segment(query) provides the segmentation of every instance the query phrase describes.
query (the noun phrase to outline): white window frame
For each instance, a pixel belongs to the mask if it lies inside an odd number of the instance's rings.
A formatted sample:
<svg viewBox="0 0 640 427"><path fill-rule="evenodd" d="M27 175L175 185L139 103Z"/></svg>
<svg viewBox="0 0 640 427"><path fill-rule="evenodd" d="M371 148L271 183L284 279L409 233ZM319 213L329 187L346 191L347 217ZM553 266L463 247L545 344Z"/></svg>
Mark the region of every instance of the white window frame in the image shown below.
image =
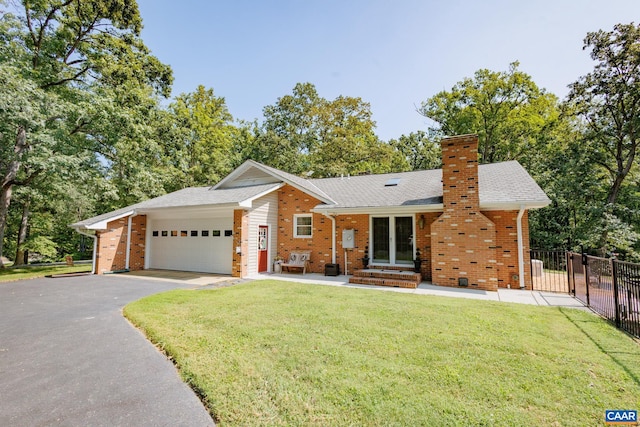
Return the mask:
<svg viewBox="0 0 640 427"><path fill-rule="evenodd" d="M293 232L294 238L311 238L313 234L313 215L311 214L294 214L293 222L294 234ZM305 224L299 226L301 227L309 227L310 231L310 235L299 235L298 232L298 219L300 219L301 218L310 218L311 222L309 225Z"/></svg>

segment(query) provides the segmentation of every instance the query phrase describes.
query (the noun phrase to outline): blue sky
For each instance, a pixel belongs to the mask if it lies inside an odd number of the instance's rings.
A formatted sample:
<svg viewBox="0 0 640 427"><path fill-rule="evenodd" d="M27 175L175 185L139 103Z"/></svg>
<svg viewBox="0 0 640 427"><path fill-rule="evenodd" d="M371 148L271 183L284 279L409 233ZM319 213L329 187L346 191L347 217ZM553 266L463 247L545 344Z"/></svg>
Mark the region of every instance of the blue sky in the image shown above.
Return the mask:
<svg viewBox="0 0 640 427"><path fill-rule="evenodd" d="M483 68L505 72L510 62L519 61L521 70L531 75L538 85L563 98L567 92L566 86L591 70L594 64L582 47L587 31L611 30L616 23L640 22L640 0L484 0L421 0L305 0L255 1L137 0L144 23L143 39L154 55L174 69L174 95L193 91L200 83L224 98L234 118L247 120L262 119L262 107L275 103L279 97L289 94L297 82L313 82L322 98L333 99L340 95L358 97L370 103L379 136L385 141L418 130L426 130L429 123L414 110L423 101Z"/></svg>

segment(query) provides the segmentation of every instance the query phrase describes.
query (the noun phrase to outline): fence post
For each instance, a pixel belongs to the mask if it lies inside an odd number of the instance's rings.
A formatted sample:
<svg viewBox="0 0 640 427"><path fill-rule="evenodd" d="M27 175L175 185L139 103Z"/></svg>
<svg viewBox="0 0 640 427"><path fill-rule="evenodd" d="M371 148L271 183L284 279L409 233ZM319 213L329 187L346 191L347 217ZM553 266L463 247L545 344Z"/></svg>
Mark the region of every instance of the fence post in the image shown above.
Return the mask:
<svg viewBox="0 0 640 427"><path fill-rule="evenodd" d="M612 274L612 283L614 296L615 314L615 323L616 327L620 328L621 324L620 313L619 294L618 290L617 269L617 261L613 259L610 259Z"/></svg>
<svg viewBox="0 0 640 427"><path fill-rule="evenodd" d="M575 283L572 283L573 267L573 253L569 251L565 251L565 257L567 277L568 293L575 296Z"/></svg>
<svg viewBox="0 0 640 427"><path fill-rule="evenodd" d="M589 286L590 282L589 273L588 256L583 252L581 256L582 256L582 262L584 271L585 283L586 294L587 306L590 307Z"/></svg>

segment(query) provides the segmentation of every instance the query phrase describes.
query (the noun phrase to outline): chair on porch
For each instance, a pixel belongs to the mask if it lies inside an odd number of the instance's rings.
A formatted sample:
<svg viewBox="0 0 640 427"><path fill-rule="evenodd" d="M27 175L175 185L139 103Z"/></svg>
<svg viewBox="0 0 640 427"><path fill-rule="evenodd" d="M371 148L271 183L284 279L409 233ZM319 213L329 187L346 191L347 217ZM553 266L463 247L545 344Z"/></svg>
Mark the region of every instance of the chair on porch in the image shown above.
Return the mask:
<svg viewBox="0 0 640 427"><path fill-rule="evenodd" d="M290 271L290 268L298 268L302 269L302 275L306 274L306 270L309 266L309 262L311 255L311 251L293 251L289 253L289 260L281 265L283 271Z"/></svg>

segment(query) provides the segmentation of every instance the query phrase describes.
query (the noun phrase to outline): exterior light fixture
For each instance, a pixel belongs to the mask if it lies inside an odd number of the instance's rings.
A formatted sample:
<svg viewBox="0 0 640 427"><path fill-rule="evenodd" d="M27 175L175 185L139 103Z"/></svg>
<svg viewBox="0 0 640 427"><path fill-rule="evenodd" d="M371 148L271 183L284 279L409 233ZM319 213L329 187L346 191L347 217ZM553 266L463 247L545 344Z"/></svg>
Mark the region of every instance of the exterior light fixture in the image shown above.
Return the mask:
<svg viewBox="0 0 640 427"><path fill-rule="evenodd" d="M418 221L418 225L420 229L424 229L425 225L425 218L423 214L422 213Z"/></svg>

